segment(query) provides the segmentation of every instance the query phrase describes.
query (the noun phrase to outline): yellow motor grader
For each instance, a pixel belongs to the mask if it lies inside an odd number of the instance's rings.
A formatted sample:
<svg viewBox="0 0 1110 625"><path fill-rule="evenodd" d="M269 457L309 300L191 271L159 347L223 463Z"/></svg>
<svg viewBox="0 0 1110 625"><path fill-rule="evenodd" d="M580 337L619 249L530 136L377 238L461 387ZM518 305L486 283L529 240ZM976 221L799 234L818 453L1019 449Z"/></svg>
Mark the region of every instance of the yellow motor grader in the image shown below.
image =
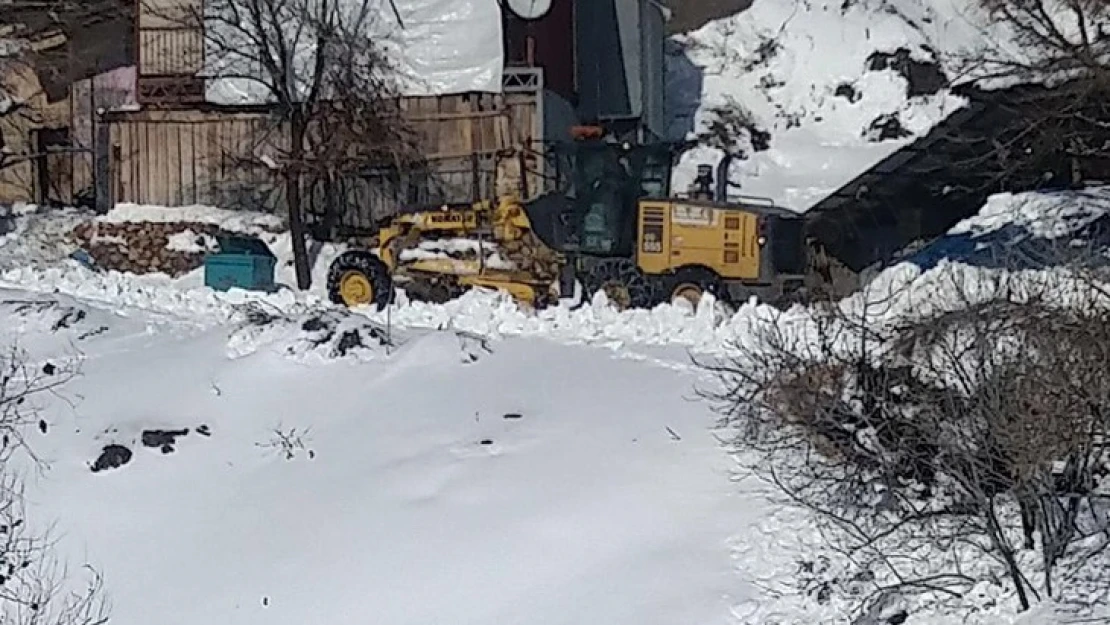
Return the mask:
<svg viewBox="0 0 1110 625"><path fill-rule="evenodd" d="M695 304L706 291L724 300L741 301L755 294L765 301L782 301L802 288L807 262L802 216L761 199L726 202L728 158L719 164L714 187L712 166L701 166L689 199L671 195L670 180L677 153L676 144L621 144L607 140L600 128L576 128L576 141L555 148L556 156L570 174L564 187L526 202L512 195L463 206L451 205L398 215L381 229L375 250L350 250L338 256L329 269L328 288L332 301L352 307L368 305L381 309L391 303L395 287L402 288L415 299L444 302L473 287L503 290L526 306L541 308L573 294L577 282L586 301L601 290L616 308L645 308L682 297Z"/></svg>

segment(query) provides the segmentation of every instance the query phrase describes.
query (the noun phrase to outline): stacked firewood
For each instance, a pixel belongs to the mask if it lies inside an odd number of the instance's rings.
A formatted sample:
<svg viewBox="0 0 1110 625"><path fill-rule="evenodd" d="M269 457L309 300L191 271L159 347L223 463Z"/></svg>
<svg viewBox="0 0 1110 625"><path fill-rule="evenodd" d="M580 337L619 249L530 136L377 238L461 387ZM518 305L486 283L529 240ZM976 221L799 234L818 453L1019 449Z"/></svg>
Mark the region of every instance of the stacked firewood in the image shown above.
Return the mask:
<svg viewBox="0 0 1110 625"><path fill-rule="evenodd" d="M233 234L220 229L217 225L197 222L135 222L113 223L89 221L78 225L72 232L73 242L87 252L97 265L105 269L137 274L162 273L176 277L197 269L203 264L205 252L210 251L217 236ZM188 237L190 245L169 246L172 236L177 242Z"/></svg>

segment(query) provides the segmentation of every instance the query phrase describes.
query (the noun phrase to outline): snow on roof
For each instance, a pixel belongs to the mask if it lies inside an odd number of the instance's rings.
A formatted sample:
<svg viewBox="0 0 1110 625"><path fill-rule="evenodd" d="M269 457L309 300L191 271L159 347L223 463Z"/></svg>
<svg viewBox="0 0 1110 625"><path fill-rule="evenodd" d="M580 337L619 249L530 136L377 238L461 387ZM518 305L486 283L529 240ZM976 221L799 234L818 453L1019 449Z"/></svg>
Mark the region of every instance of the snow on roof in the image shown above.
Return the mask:
<svg viewBox="0 0 1110 625"><path fill-rule="evenodd" d="M393 0L397 9L396 15L387 0L377 0L376 13L366 35L377 39L392 55L402 74L402 93L412 96L501 91L503 60L500 5L497 0ZM208 74L218 77L207 81L207 100L214 103L240 105L264 103L270 99L264 84L250 79L225 77L231 74L242 75L243 58L226 57L215 61L221 65L208 68ZM311 45L298 45L303 66L310 67L314 52ZM351 7L362 8L362 0L357 0Z"/></svg>

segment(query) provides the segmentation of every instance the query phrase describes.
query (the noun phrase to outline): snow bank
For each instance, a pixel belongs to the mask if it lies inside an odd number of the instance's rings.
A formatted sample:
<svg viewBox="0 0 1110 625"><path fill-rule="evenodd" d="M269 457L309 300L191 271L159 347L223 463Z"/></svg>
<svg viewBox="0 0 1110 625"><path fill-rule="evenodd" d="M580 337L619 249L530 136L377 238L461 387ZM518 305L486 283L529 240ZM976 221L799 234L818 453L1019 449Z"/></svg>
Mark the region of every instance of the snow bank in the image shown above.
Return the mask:
<svg viewBox="0 0 1110 625"><path fill-rule="evenodd" d="M0 207L0 271L21 267L46 267L64 260L76 247L66 239L75 225L88 218L87 214L77 209L49 209L27 204L16 204L9 207Z"/></svg>
<svg viewBox="0 0 1110 625"><path fill-rule="evenodd" d="M695 311L684 302L660 305L653 309L619 312L598 301L573 310L560 306L534 312L521 310L507 294L475 289L443 305L407 301L402 292L389 311L358 310L354 313L375 324L414 329L452 329L486 337L542 337L562 342L611 345L678 346L709 354L725 354L735 345L751 347L758 329L777 324L799 332L813 321L809 310L798 305L784 313L753 300L730 312L707 297ZM106 305L139 309L205 324L221 324L241 317L254 305L293 318L330 307L325 290L327 268L343 247L314 244L313 289L305 293L286 288L271 295L234 290L223 294L204 287L200 269L177 280L161 275L132 276L113 272L97 273L71 261L51 266L23 266L0 273L1 286L50 293L59 292ZM963 296L977 293L984 298L1004 283L1011 288L1016 281L1034 287L1056 288L1062 302L1073 295L1064 269L1046 266L1014 274L1009 266L993 266L977 262L977 257L921 262L935 248L927 248L918 255L880 272L865 289L840 303L848 310L868 310L870 315L893 318L959 305ZM945 241L970 237L971 246L1011 247L1014 237L1037 240L1049 236L1060 237L1095 223L1110 207L1110 189L1092 189L1087 191L993 196L978 215L959 224L934 246L943 252ZM259 233L278 258L277 279L280 284L294 285L291 244L288 234ZM170 213L128 208L110 215L108 219L170 218ZM189 215L189 219L219 218L225 228L230 216L205 212ZM986 237L1004 230L1012 236L1002 240ZM256 228L257 221L238 224L245 229Z"/></svg>
<svg viewBox="0 0 1110 625"><path fill-rule="evenodd" d="M285 226L282 218L272 214L247 211L235 211L200 205L177 207L169 207L123 203L117 205L107 213L95 219L100 222L117 223L151 222L156 223L179 222L190 222L216 225L227 231L254 234L281 231Z"/></svg>
<svg viewBox="0 0 1110 625"><path fill-rule="evenodd" d="M975 215L962 221L949 230L948 236L967 234L978 239L1006 228L1023 230L1030 238L1057 239L1075 234L1080 229L1091 224L1110 213L1110 187L1096 187L1088 190L1049 193L999 194L989 197L984 207Z"/></svg>

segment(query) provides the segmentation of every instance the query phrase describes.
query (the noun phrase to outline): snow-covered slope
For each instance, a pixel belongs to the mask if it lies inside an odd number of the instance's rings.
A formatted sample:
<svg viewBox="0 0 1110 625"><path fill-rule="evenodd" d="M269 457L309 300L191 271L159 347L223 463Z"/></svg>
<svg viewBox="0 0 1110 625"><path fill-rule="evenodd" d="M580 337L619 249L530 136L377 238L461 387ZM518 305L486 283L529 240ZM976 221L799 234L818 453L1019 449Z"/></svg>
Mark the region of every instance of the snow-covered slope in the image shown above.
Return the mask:
<svg viewBox="0 0 1110 625"><path fill-rule="evenodd" d="M391 354L380 345L367 346L368 359L308 363L276 349L228 360L226 327L197 334L131 311L129 320L73 300L48 298L33 313L7 301L28 299L24 293L0 292L6 337L17 336L36 358L62 362L70 339L83 353L82 377L71 384L47 414L51 433L32 442L51 467L30 489L36 519L59 521L63 552L71 561L92 562L103 573L118 625L368 623L513 623L577 625L583 623L730 623L730 607L755 593L732 567L727 539L760 512L759 499L747 498L729 479L730 462L711 433L713 417L704 405L687 401L693 378L671 369L614 357L610 352L521 339L482 345L450 332L397 332ZM126 465L94 472L89 468L109 444L132 452ZM85 311L84 318L54 332L40 322L61 306ZM79 340L91 327L109 329ZM188 429L176 439L163 433Z"/></svg>
<svg viewBox="0 0 1110 625"><path fill-rule="evenodd" d="M988 22L972 0L756 0L746 12L710 23L695 32L674 38L669 60L670 96L675 134L703 133L715 118L714 108L745 109L759 131L769 133L769 147L754 153L749 141L738 142L750 158L733 163L731 180L741 185L740 193L768 197L794 210L803 211L958 110L966 102L950 93L947 82L960 80L965 58L992 40L986 29ZM699 162L715 163L722 153L713 148L688 153L674 182L683 191ZM878 140L885 124L889 139Z"/></svg>

